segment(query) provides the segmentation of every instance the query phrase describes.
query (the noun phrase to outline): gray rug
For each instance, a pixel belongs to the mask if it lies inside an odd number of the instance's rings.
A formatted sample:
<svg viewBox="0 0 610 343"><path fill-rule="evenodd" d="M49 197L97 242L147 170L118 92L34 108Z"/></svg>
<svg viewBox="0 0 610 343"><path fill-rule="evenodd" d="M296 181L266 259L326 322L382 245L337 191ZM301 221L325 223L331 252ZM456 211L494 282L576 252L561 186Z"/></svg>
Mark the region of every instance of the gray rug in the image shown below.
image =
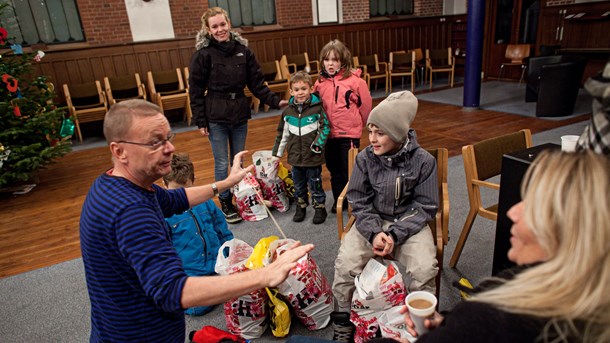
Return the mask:
<svg viewBox="0 0 610 343"><path fill-rule="evenodd" d="M536 117L536 102L525 103L525 83L509 82L491 81L481 83L480 108L484 109L532 117ZM416 95L418 99L434 102L459 106L463 106L463 87L453 87L455 88L428 93L420 94ZM556 117L537 117L541 119L556 120L561 120L577 116L584 114L591 113L591 108L592 98L585 90L581 88L577 99L572 116Z"/></svg>
<svg viewBox="0 0 610 343"><path fill-rule="evenodd" d="M89 303L81 258L0 280L0 341L5 342L88 342L90 326ZM451 309L460 299L458 292L450 285L464 275L474 284L491 274L495 222L477 217L456 269L444 268L441 287L440 310ZM310 224L314 212L309 207L305 222L298 224L292 223L293 209L285 213L272 212L288 237L317 245L312 255L329 281L333 280L333 267L339 244L337 237L336 216L329 213L326 223L319 225ZM468 211L468 203L461 155L449 159L450 227L450 240L445 252L444 267L448 263ZM279 235L270 218L259 222L244 222L230 226L235 236L253 245L263 236ZM560 144L560 135L581 133L587 122L581 122L534 135L534 144L553 143ZM187 332L198 329L207 324L226 329L222 306L217 306L213 312L201 317L187 317ZM311 335L323 338L332 338L332 331L330 327L314 332L310 332L294 318L290 334ZM274 338L268 329L264 336L256 342L276 342L285 340ZM497 201L497 194L484 194L484 201ZM332 197L326 202L329 211Z"/></svg>

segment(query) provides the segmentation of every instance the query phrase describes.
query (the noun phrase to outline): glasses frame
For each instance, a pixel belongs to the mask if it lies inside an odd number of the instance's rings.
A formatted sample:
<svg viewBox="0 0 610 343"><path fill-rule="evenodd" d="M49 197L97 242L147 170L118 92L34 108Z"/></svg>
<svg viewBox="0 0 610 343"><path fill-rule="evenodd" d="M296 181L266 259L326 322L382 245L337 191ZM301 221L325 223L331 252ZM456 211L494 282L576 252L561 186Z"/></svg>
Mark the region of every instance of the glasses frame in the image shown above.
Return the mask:
<svg viewBox="0 0 610 343"><path fill-rule="evenodd" d="M163 147L169 142L173 142L174 138L176 137L176 133L170 132L166 138L153 143L145 143L126 141L122 140L120 141L116 141L116 143L122 143L135 145L147 147L153 150L157 150Z"/></svg>

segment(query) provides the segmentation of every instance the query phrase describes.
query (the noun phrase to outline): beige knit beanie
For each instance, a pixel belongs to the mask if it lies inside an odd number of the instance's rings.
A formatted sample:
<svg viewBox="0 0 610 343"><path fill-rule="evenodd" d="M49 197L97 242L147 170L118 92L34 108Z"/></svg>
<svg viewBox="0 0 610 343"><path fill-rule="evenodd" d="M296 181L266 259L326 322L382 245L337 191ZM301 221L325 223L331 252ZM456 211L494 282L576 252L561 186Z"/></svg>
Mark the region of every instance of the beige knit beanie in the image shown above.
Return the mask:
<svg viewBox="0 0 610 343"><path fill-rule="evenodd" d="M392 93L372 110L366 123L375 125L388 135L394 142L404 142L407 138L409 128L415 117L418 106L418 99L409 91L401 91L403 92Z"/></svg>

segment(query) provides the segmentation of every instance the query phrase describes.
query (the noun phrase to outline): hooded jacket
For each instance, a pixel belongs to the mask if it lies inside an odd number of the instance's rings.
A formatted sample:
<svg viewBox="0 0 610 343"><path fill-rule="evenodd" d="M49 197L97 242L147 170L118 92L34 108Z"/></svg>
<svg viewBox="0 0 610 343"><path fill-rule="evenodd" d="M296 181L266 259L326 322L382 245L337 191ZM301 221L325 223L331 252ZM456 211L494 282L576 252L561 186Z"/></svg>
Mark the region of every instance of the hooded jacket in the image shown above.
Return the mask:
<svg viewBox="0 0 610 343"><path fill-rule="evenodd" d="M304 167L313 167L320 166L325 163L324 154L324 149L330 130L329 123L318 95L314 93L310 97L305 103L301 104L294 103L294 97L290 98L289 105L283 113L277 129L278 133L272 153L275 156L281 157L285 149L288 151L288 163L293 166Z"/></svg>
<svg viewBox="0 0 610 343"><path fill-rule="evenodd" d="M324 108L329 120L331 127L330 138L353 138L360 139L364 127L368 119L368 116L372 108L372 98L368 86L364 80L360 78L361 70L353 70L351 77L343 78L343 69L332 76L328 75L325 71L321 72L319 77L314 86L314 91L320 94Z"/></svg>
<svg viewBox="0 0 610 343"><path fill-rule="evenodd" d="M397 245L402 244L410 237L419 232L436 213L438 206L438 191L437 168L435 158L417 143L415 131L410 129L408 135L408 141L397 154L378 156L374 154L372 146L368 146L358 154L350 179L347 194L348 201L352 206L352 212L356 219L356 227L365 239L371 242L376 234L382 231L383 220L394 221L386 232L392 235Z"/></svg>
<svg viewBox="0 0 610 343"><path fill-rule="evenodd" d="M258 63L253 53L247 46L247 40L243 38L237 33L231 32L231 39L226 42L219 42L202 31L197 34L196 43L196 51L191 58L189 81L189 87L191 107L198 128L207 127L210 122L233 125L243 123L251 118L250 103L243 93L246 85L253 95L272 108L279 108L280 97L269 89L264 83L264 76Z"/></svg>

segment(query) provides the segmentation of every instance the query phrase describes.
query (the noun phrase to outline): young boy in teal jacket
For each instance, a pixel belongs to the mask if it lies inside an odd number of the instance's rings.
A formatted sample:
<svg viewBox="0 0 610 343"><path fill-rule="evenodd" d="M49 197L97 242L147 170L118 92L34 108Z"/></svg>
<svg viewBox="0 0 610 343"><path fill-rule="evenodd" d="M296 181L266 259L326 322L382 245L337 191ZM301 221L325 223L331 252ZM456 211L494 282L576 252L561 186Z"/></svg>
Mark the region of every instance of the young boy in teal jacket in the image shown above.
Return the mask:
<svg viewBox="0 0 610 343"><path fill-rule="evenodd" d="M172 242L183 263L183 267L187 275L194 276L214 275L217 256L219 249L224 242L233 239L233 234L229 231L225 216L212 200L208 201L194 207L181 214L176 215L165 219L171 229ZM187 188L192 186L194 182L194 167L187 154L174 154L171 163L172 172L162 178L167 189L174 189L183 187ZM214 306L200 306L186 309L185 313L196 316L206 314L212 310Z"/></svg>

